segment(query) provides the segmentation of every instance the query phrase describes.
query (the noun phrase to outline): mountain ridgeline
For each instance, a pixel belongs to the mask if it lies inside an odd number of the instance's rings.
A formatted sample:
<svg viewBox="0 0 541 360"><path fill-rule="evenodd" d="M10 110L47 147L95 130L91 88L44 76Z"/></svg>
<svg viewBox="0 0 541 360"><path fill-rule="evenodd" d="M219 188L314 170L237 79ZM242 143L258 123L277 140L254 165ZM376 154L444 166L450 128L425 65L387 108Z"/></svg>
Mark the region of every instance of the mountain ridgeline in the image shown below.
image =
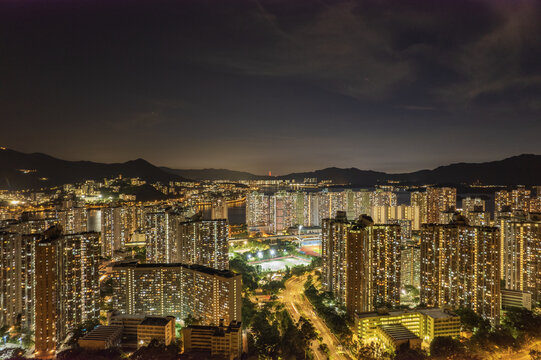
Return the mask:
<svg viewBox="0 0 541 360"><path fill-rule="evenodd" d="M306 178L316 178L320 180L330 180L335 184L346 184L354 186L371 186L391 180L412 184L470 184L475 183L499 185L541 185L541 155L524 154L497 161L478 163L459 163L443 166L430 170L423 170L409 173L391 174L354 168L339 168L333 167L309 172L293 173L287 175L272 177L224 169L211 169L187 170L158 167L142 159L110 164L85 161L68 161L59 159L40 153L27 154L9 149L1 149L0 154L0 189L14 190L23 189L35 189L85 181L89 179L99 180L118 176L131 177L138 177L150 183L159 182L199 180L230 180L235 181L244 180L287 179L302 182Z"/></svg>
<svg viewBox="0 0 541 360"><path fill-rule="evenodd" d="M339 168L333 167L309 172L293 173L286 175L274 177L256 175L244 172L218 169L182 170L164 169L178 175L198 180L244 180L267 179L287 179L301 182L308 178L316 178L320 180L330 180L336 184L347 184L355 186L371 186L391 180L412 184L471 184L476 183L496 185L541 185L541 155L524 154L502 160L480 163L457 163L440 167L430 170L424 170L408 173L392 174L354 168Z"/></svg>
<svg viewBox="0 0 541 360"><path fill-rule="evenodd" d="M133 160L122 163L113 163L109 164L86 161L68 161L59 159L40 153L27 154L9 149L1 149L0 154L0 189L14 190L25 189L36 189L55 186L64 184L82 182L86 180L100 180L121 175L125 177L138 177L150 183L157 182L167 183L171 181L182 181L187 180L179 176L163 170L142 159Z"/></svg>

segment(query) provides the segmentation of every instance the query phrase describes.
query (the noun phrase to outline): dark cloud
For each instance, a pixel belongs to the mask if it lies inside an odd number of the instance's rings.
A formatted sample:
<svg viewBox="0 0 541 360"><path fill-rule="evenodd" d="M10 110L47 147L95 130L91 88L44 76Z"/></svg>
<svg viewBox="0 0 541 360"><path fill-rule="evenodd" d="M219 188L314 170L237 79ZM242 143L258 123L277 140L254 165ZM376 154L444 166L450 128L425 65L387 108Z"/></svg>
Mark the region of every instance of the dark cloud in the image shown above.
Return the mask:
<svg viewBox="0 0 541 360"><path fill-rule="evenodd" d="M414 0L315 1L301 0L243 0L129 1L5 0L0 5L0 116L2 120L1 143L26 151L42 151L66 158L83 158L101 161L120 161L141 156L159 164L181 167L226 167L251 171L280 173L330 166L356 166L367 169L402 171L439 165L453 161L482 161L524 152L538 152L541 108L541 3L534 0L460 0L448 1Z"/></svg>

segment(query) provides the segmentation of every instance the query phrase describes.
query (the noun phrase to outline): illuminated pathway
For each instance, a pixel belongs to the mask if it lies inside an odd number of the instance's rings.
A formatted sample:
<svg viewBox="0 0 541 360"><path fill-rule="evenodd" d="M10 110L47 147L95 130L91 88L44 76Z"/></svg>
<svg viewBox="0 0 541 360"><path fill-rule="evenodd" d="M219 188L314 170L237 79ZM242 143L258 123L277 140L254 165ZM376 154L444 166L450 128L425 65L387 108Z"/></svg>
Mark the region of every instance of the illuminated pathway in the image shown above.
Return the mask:
<svg viewBox="0 0 541 360"><path fill-rule="evenodd" d="M306 275L301 277L293 277L285 282L286 289L281 293L280 300L283 304L295 322L298 321L301 315L310 320L323 339L323 343L327 344L329 348L329 354L331 359L343 359L348 360L353 358L348 350L343 350L338 340L322 320L316 315L315 310L311 304L304 295L304 284L306 280ZM316 341L312 341L312 349L316 359L326 359L326 357L318 348L320 344Z"/></svg>

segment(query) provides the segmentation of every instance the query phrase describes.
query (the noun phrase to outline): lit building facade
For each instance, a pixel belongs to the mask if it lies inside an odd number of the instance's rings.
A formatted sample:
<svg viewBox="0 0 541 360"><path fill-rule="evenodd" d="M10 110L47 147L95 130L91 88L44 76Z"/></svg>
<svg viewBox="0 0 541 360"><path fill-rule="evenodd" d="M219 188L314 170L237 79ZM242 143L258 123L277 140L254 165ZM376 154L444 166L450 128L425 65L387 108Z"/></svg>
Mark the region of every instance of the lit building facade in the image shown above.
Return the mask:
<svg viewBox="0 0 541 360"><path fill-rule="evenodd" d="M378 307L386 305L394 306L399 305L400 275L400 227L396 225L374 225L370 217L366 216L361 216L358 221L348 221L345 212L338 212L336 218L324 220L322 230L322 257L323 261L322 282L327 291L331 291L337 299L344 304L350 313L371 311Z"/></svg>
<svg viewBox="0 0 541 360"><path fill-rule="evenodd" d="M452 312L434 308L435 309L413 310L393 310L385 313L372 312L355 314L355 325L356 333L359 339L366 343L382 341L379 337L378 330L382 326L398 324L403 326L428 344L436 337L441 337L446 336L456 338L460 337L460 317Z"/></svg>
<svg viewBox="0 0 541 360"><path fill-rule="evenodd" d="M179 223L179 240L178 247L179 261L184 264L196 264L220 270L225 270L229 269L228 225L226 219L208 220L203 220L198 218L194 218L188 221Z"/></svg>
<svg viewBox="0 0 541 360"><path fill-rule="evenodd" d="M502 256L501 257L501 275L506 289L524 292L531 294L532 300L535 302L541 301L541 221L509 219L500 219Z"/></svg>
<svg viewBox="0 0 541 360"><path fill-rule="evenodd" d="M35 244L35 319L36 357L53 357L57 347L71 329L89 320L99 318L99 275L98 271L100 252L99 233L62 234L60 227L52 227L45 232L45 236Z"/></svg>
<svg viewBox="0 0 541 360"><path fill-rule="evenodd" d="M194 352L199 353L203 352L213 357L224 359L233 360L240 359L242 354L242 330L240 322L232 322L226 327L222 321L219 326L209 326L193 325L182 328L184 352L189 353Z"/></svg>
<svg viewBox="0 0 541 360"><path fill-rule="evenodd" d="M532 197L531 191L522 186L517 188L510 191L504 190L495 192L495 210L497 217L499 213L504 212L510 210L511 212L515 211L530 212L530 201Z"/></svg>
<svg viewBox="0 0 541 360"><path fill-rule="evenodd" d="M488 227L468 226L462 218L457 218L450 224L426 224L422 226L421 241L421 260L420 301L427 306L432 307L450 306L456 308L461 306L470 307L479 314L497 323L499 319L500 305L500 246L499 229L494 227Z"/></svg>
<svg viewBox="0 0 541 360"><path fill-rule="evenodd" d="M241 294L242 290L241 275L197 265L186 265L177 263L163 264L132 264L118 264L113 266L113 307L125 314L138 314L168 316L174 316L180 319L184 319L189 315L201 320L201 324L210 325L219 324L219 320L223 318L226 322L241 319Z"/></svg>
<svg viewBox="0 0 541 360"><path fill-rule="evenodd" d="M454 211L456 208L456 189L447 187L435 188L430 187L426 189L427 203L427 217L426 222L434 224L439 223L443 223L441 213L449 211Z"/></svg>
<svg viewBox="0 0 541 360"><path fill-rule="evenodd" d="M420 274L421 252L419 246L411 242L402 247L401 254L401 283L402 287L408 285L413 286L419 289L420 283Z"/></svg>

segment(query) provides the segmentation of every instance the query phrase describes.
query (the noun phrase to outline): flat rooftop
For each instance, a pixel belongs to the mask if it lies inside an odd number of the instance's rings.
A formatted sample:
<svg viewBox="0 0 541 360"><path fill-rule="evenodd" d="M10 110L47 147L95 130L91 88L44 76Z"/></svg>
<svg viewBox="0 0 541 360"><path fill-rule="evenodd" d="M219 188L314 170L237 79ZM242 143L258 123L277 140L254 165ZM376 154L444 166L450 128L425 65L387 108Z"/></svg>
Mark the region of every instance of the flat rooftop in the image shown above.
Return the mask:
<svg viewBox="0 0 541 360"><path fill-rule="evenodd" d="M144 318L144 319L139 325L159 326L166 326L171 320L171 318L159 317L152 317L148 316Z"/></svg>
<svg viewBox="0 0 541 360"><path fill-rule="evenodd" d="M150 269L157 268L170 268L181 267L192 270L204 273L210 275L215 275L223 277L230 278L237 276L242 276L239 274L237 274L229 270L220 270L200 265L193 264L191 265L179 263L144 263L144 264L132 262L126 263L118 263L112 264L112 269L127 268L132 268L140 270Z"/></svg>
<svg viewBox="0 0 541 360"><path fill-rule="evenodd" d="M437 308L433 308L435 309L425 309L417 310L421 313L427 316L437 319L447 318L456 317L457 315L450 311Z"/></svg>
<svg viewBox="0 0 541 360"><path fill-rule="evenodd" d="M395 341L415 339L419 338L409 330L400 324L391 324L387 325L379 326L379 328Z"/></svg>
<svg viewBox="0 0 541 360"><path fill-rule="evenodd" d="M377 312L373 312L357 313L356 316L357 319L369 318L376 317L399 316L407 314L411 314L420 313L424 315L429 316L436 319L448 318L456 316L454 313L438 308L434 308L430 309L409 309L391 310L384 313Z"/></svg>
<svg viewBox="0 0 541 360"><path fill-rule="evenodd" d="M100 326L94 329L83 337L81 340L106 341L112 337L118 336L119 332L122 332L122 326L117 326L111 325L113 326Z"/></svg>

